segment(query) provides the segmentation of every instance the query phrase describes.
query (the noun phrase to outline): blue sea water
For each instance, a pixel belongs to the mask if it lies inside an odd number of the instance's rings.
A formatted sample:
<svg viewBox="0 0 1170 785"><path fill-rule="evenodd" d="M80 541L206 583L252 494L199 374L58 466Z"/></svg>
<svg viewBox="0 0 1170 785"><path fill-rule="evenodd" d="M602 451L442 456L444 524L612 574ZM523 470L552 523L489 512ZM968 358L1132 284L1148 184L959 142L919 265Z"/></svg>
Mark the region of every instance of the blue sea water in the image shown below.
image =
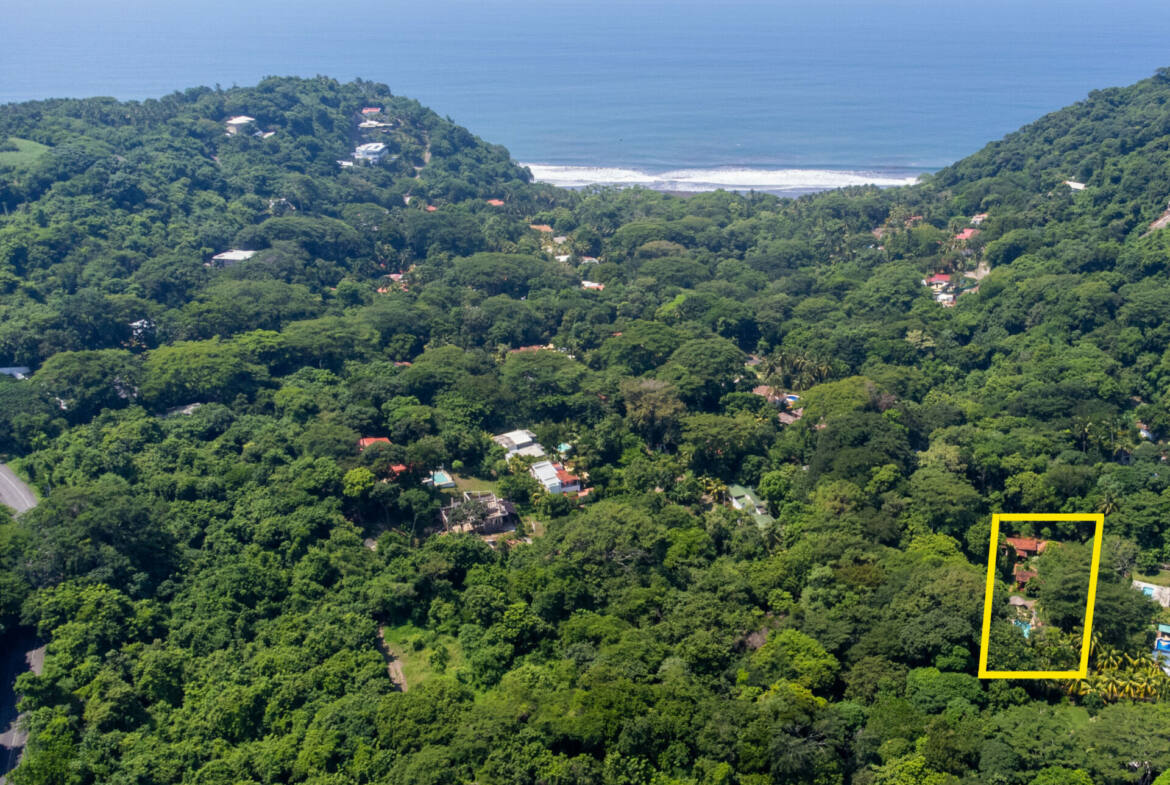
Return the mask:
<svg viewBox="0 0 1170 785"><path fill-rule="evenodd" d="M1092 89L1131 83L1170 63L1170 3L1160 0L984 0L980 2L941 0L440 0L375 2L371 0L207 0L185 3L145 0L7 0L0 21L0 103L46 97L102 95L143 99L193 85L246 85L272 73L374 79L423 102L534 166L538 178L569 185L612 180L694 191L719 185L777 190L810 190L864 180L892 185L958 159L1027 122L1082 98Z"/></svg>

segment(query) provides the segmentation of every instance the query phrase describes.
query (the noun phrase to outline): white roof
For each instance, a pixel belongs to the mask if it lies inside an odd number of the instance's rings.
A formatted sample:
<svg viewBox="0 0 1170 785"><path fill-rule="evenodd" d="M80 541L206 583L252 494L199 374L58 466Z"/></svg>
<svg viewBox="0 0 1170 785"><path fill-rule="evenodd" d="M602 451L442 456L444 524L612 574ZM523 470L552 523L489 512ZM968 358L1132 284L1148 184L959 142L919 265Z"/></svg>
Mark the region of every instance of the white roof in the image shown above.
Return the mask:
<svg viewBox="0 0 1170 785"><path fill-rule="evenodd" d="M557 471L554 465L548 461L541 461L532 465L530 470L533 477L547 487L551 487L559 484L559 480L557 476Z"/></svg>
<svg viewBox="0 0 1170 785"><path fill-rule="evenodd" d="M1082 190L1086 187L1084 183L1068 180L1063 183L1068 186L1074 190Z"/></svg>
<svg viewBox="0 0 1170 785"><path fill-rule="evenodd" d="M530 444L514 450L510 454L530 457L543 457L546 453L540 444Z"/></svg>
<svg viewBox="0 0 1170 785"><path fill-rule="evenodd" d="M368 154L377 153L386 149L386 144L379 142L373 142L360 145L356 148L357 153Z"/></svg>
<svg viewBox="0 0 1170 785"><path fill-rule="evenodd" d="M509 449L516 449L531 444L535 442L535 434L527 430L521 429L497 435L491 438L494 442Z"/></svg>
<svg viewBox="0 0 1170 785"><path fill-rule="evenodd" d="M0 368L0 374L11 376L20 379L26 377L30 372L30 367L18 366L16 367L8 367Z"/></svg>
<svg viewBox="0 0 1170 785"><path fill-rule="evenodd" d="M243 261L249 259L257 253L257 251L251 250L242 250L234 249L212 256L213 260L222 261Z"/></svg>
<svg viewBox="0 0 1170 785"><path fill-rule="evenodd" d="M244 125L255 122L255 119L248 116L242 115L230 118L226 122L227 125Z"/></svg>
<svg viewBox="0 0 1170 785"><path fill-rule="evenodd" d="M564 254L562 255L557 255L554 257L556 261L561 262L568 262L572 256L568 254Z"/></svg>

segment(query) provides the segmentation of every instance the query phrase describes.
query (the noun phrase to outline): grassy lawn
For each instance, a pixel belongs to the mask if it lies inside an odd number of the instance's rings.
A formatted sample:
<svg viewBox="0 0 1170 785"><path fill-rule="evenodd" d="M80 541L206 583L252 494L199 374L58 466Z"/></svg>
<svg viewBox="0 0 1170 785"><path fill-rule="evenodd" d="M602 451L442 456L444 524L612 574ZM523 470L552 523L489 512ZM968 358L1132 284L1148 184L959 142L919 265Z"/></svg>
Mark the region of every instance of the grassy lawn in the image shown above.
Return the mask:
<svg viewBox="0 0 1170 785"><path fill-rule="evenodd" d="M50 147L36 142L15 137L10 137L10 141L14 143L18 149L14 151L0 151L0 166L9 166L21 168L28 167L38 159Z"/></svg>
<svg viewBox="0 0 1170 785"><path fill-rule="evenodd" d="M1135 571L1134 575L1135 579L1144 582L1164 586L1170 586L1170 570L1162 570L1155 574L1143 574Z"/></svg>
<svg viewBox="0 0 1170 785"><path fill-rule="evenodd" d="M498 482L463 476L452 473L451 476L456 485L455 491L461 493L465 491L487 491L496 492L498 487Z"/></svg>
<svg viewBox="0 0 1170 785"><path fill-rule="evenodd" d="M429 677L435 672L429 661L434 646L425 645L419 650L414 649L414 639L421 639L445 646L450 654L446 672L452 673L463 665L464 660L462 651L456 638L449 635L433 634L412 624L405 624L400 627L385 627L385 640L387 645L400 659L408 688L412 689Z"/></svg>
<svg viewBox="0 0 1170 785"><path fill-rule="evenodd" d="M535 538L543 536L547 530L547 526L544 522L539 520L534 516L525 516L522 520L525 531L529 533L531 537Z"/></svg>

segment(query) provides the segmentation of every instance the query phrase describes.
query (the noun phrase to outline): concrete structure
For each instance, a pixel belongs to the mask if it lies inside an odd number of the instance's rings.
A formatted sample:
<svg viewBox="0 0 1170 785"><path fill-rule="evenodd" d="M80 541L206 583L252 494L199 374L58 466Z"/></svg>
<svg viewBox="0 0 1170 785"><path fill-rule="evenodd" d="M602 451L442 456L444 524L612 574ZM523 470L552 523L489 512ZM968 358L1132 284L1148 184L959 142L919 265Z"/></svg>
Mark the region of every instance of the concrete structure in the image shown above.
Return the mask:
<svg viewBox="0 0 1170 785"><path fill-rule="evenodd" d="M497 497L494 493L486 491L465 491L460 498L440 510L440 520L446 532L469 532L484 534L499 532L518 523L519 519L511 502Z"/></svg>

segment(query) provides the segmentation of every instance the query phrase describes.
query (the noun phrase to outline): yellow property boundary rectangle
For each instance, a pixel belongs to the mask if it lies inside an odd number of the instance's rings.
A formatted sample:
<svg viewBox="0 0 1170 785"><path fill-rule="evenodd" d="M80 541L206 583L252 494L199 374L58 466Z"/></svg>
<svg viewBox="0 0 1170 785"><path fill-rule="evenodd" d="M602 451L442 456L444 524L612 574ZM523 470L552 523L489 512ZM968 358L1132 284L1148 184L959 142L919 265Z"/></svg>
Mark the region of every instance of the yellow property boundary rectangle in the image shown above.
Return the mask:
<svg viewBox="0 0 1170 785"><path fill-rule="evenodd" d="M1087 677L1093 616L1103 535L1104 514L1084 513L1041 514L1031 513L993 514L992 520L985 600L981 636L978 677L985 679L1082 679ZM1074 671L988 671L987 664L1000 525L1001 521L1070 522L1093 522L1095 526L1085 620L1079 669Z"/></svg>

